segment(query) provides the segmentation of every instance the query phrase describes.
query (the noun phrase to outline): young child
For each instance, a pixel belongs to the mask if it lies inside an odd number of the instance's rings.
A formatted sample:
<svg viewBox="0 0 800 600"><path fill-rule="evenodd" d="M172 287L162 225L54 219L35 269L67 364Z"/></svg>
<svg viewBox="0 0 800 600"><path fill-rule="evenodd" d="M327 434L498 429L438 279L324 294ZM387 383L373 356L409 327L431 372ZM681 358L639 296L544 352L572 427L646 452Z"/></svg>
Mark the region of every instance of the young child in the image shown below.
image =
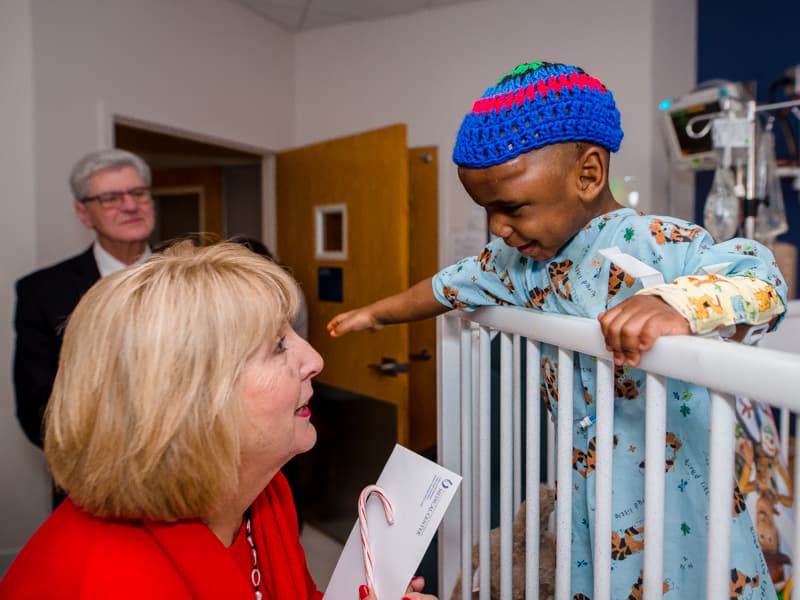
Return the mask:
<svg viewBox="0 0 800 600"><path fill-rule="evenodd" d="M610 153L618 150L623 134L613 95L600 81L574 66L537 62L520 65L485 92L462 121L453 155L461 182L475 203L485 208L491 231L497 237L477 256L466 258L402 293L336 316L327 326L332 336L435 316L457 307L469 311L485 305L510 305L598 319L616 367L612 558L612 598L626 598L640 588L644 531L644 373L634 367L659 335L707 333L735 326L740 337L752 325L776 322L784 309L785 287L770 250L750 240L736 239L715 245L707 231L681 219L645 215L619 205L610 192L608 178ZM670 380L666 445L665 586L678 597L694 597L704 588L707 523L709 395L705 388ZM576 353L573 446L573 478L572 595L589 598L592 594L592 544L594 521L594 426L581 427L582 417L595 415L595 359ZM775 598L749 514L744 511L734 517L731 597ZM613 246L662 272L665 284L644 289L639 281L597 252ZM542 345L543 398L554 417L557 409L557 349Z"/></svg>

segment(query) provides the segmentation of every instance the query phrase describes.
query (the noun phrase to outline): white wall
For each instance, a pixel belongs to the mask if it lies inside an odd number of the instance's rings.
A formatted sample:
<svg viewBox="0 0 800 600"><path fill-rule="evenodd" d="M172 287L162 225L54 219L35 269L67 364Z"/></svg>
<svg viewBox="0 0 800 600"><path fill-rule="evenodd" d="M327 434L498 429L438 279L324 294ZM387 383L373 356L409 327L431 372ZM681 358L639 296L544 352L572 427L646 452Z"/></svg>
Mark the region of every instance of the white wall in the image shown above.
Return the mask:
<svg viewBox="0 0 800 600"><path fill-rule="evenodd" d="M669 2L655 2L654 7L653 38L655 62L651 80L653 100L657 103L664 99L679 97L696 86L697 44L697 5L695 0L681 0ZM666 145L663 135L663 123L655 113L652 132L654 143L651 159L654 197L668 200L666 204L654 205L661 212L694 221L694 173L689 170L680 170L668 163Z"/></svg>
<svg viewBox="0 0 800 600"><path fill-rule="evenodd" d="M111 141L111 114L264 149L288 148L293 142L294 49L291 36L229 0L68 0L4 0L0 5L0 132L0 174L4 189L0 200L4 205L0 254L0 310L0 394L0 516L0 552L21 546L49 512L49 486L40 452L27 443L15 419L11 384L13 281L33 269L77 253L93 239L73 215L67 180L72 163L82 154ZM0 575L8 562L0 553Z"/></svg>
<svg viewBox="0 0 800 600"><path fill-rule="evenodd" d="M0 577L20 547L46 514L49 506L49 489L40 452L27 441L16 421L10 377L13 336L11 322L13 307L12 281L20 274L35 267L35 219L33 153L33 101L31 15L28 0L4 0L0 13L0 56L6 57L0 63L0 176L4 190L0 197L4 218L0 220L0 275L3 292L0 296L0 364L0 458L0 548Z"/></svg>
<svg viewBox="0 0 800 600"><path fill-rule="evenodd" d="M439 260L445 265L460 256L470 241L473 254L481 244L483 217L469 203L449 159L459 122L483 90L521 62L540 60L578 64L610 86L620 107L625 135L621 149L612 162L612 176L634 175L639 179L643 211L665 211L665 173L654 167L654 153L661 150L660 132L656 127L656 107L663 94L682 94L694 84L695 0L680 0L666 3L655 0L611 0L606 2L549 0L485 0L382 21L310 31L297 37L296 72L296 138L298 145L400 122L408 124L409 146L436 145L440 148L440 229L443 238ZM479 229L472 237L465 230L478 224Z"/></svg>

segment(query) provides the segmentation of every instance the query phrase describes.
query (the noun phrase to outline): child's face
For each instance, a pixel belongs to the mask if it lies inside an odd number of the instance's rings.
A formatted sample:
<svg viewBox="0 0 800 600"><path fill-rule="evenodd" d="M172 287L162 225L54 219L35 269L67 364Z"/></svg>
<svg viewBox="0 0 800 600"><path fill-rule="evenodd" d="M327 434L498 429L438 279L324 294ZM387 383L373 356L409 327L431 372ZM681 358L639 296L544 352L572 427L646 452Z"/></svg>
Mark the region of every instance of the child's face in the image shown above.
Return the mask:
<svg viewBox="0 0 800 600"><path fill-rule="evenodd" d="M583 154L575 143L562 143L531 151L499 165L478 169L459 168L459 177L466 190L475 202L486 210L491 232L504 239L506 244L537 261L551 260L587 222L607 210L597 210L597 204L583 192L587 184L584 174Z"/></svg>

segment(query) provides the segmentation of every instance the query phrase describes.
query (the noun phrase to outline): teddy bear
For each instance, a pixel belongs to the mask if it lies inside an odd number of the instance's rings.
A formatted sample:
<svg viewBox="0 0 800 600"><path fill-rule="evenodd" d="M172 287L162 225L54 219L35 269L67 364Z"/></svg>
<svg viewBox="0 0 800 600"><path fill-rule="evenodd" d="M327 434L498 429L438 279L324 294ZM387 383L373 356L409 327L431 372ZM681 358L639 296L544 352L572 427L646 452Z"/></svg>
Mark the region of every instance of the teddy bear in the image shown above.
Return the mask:
<svg viewBox="0 0 800 600"><path fill-rule="evenodd" d="M539 577L539 600L550 600L554 599L555 583L556 540L553 533L549 531L549 521L554 507L555 491L544 484L540 484L539 497L540 502ZM512 525L512 600L525 600L525 570L526 554L525 539L526 503L523 502L514 518ZM490 579L491 587L490 596L491 600L500 600L499 550L500 540L500 527L490 530L490 555L491 559ZM472 550L473 585L472 594L473 600L478 600L479 594L477 573L479 564L477 543ZM455 585L450 600L461 600L461 579L460 576Z"/></svg>

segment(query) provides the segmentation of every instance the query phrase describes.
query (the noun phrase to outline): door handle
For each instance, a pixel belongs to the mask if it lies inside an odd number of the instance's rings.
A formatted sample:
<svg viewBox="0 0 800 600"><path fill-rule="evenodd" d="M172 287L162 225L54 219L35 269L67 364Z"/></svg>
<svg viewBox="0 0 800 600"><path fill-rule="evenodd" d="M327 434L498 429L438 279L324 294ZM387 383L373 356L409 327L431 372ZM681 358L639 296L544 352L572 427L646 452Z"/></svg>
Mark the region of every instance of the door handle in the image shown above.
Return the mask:
<svg viewBox="0 0 800 600"><path fill-rule="evenodd" d="M424 349L418 353L409 353L409 360L429 360L432 358L432 354L428 349Z"/></svg>
<svg viewBox="0 0 800 600"><path fill-rule="evenodd" d="M396 377L398 373L404 373L409 371L409 363L398 363L395 358L387 357L381 357L381 364L370 364L367 366L380 372L380 373Z"/></svg>

